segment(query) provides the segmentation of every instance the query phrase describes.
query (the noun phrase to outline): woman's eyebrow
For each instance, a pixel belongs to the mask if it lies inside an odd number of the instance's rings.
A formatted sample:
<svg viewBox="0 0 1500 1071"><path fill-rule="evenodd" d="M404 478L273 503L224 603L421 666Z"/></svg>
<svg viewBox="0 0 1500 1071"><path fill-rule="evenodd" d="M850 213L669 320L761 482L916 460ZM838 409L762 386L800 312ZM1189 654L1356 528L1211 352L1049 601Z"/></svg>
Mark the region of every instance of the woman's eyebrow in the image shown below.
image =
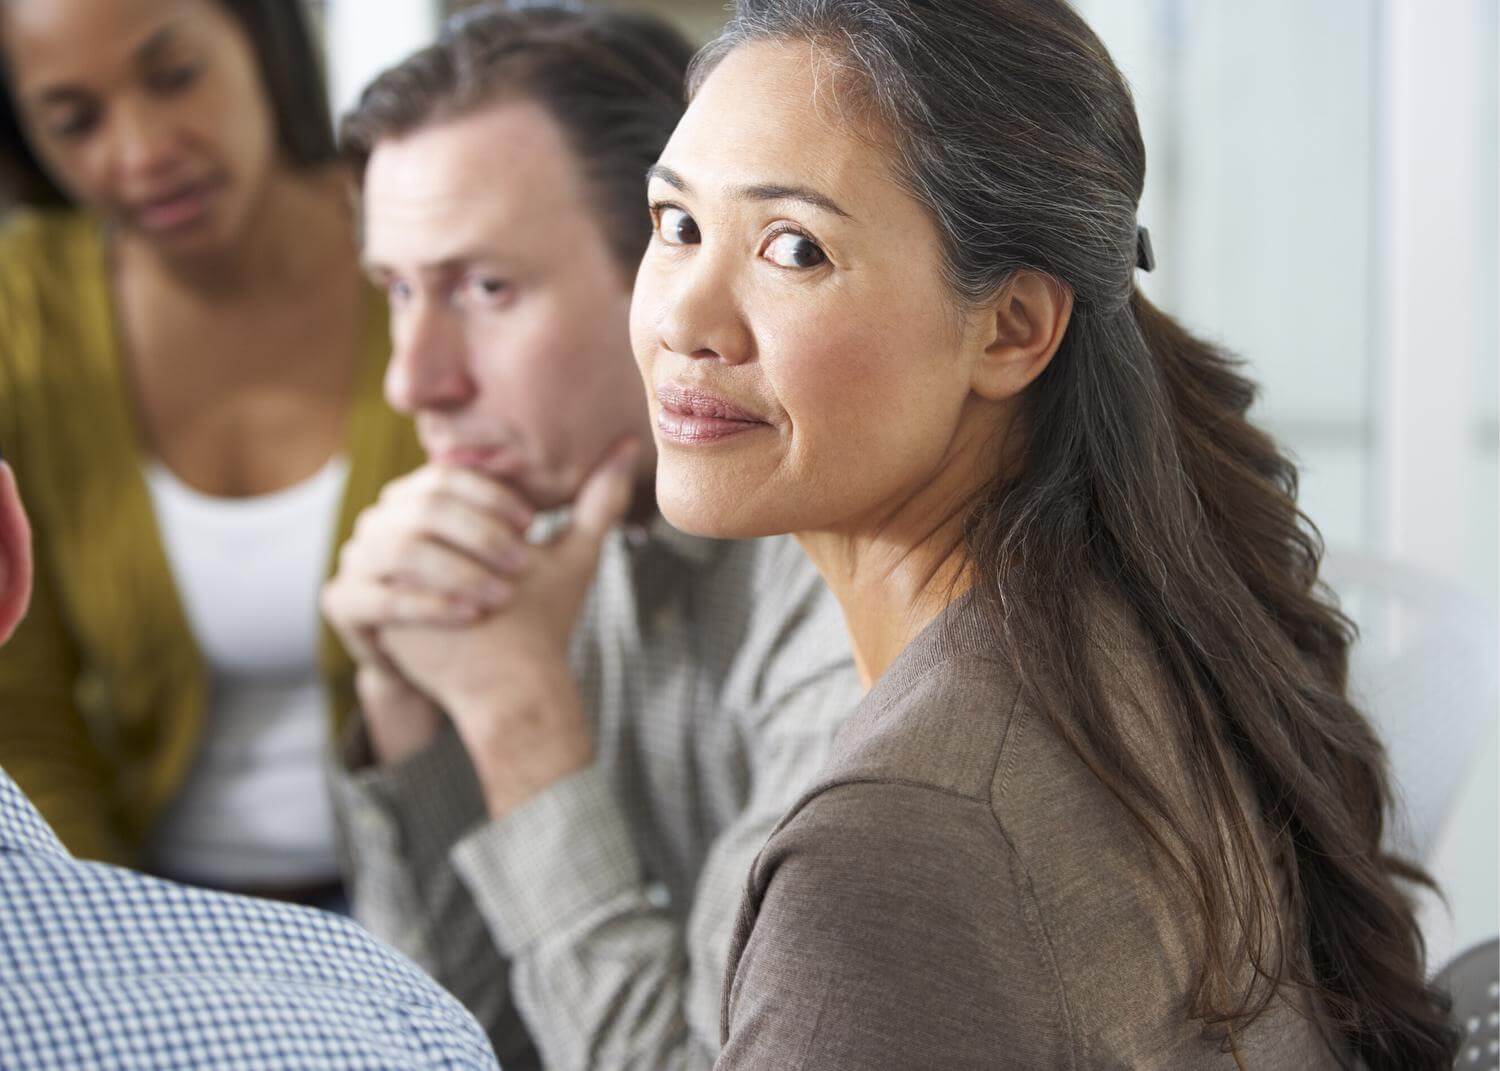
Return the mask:
<svg viewBox="0 0 1500 1071"><path fill-rule="evenodd" d="M55 106L90 102L93 96L88 89L69 83L45 86L31 95L38 106ZM170 52L177 26L170 24L154 32L132 52L135 62L140 65L147 65L156 61L162 56Z"/></svg>
<svg viewBox="0 0 1500 1071"><path fill-rule="evenodd" d="M797 185L774 183L761 183L734 187L728 193L738 199L756 201L798 201L853 221L854 217L829 197L809 187ZM647 180L658 179L685 193L692 193L691 187L681 175L665 165L657 164L648 169Z"/></svg>
<svg viewBox="0 0 1500 1071"><path fill-rule="evenodd" d="M54 107L72 104L86 104L92 100L92 96L86 89L69 84L47 86L33 95L33 101L36 107Z"/></svg>
<svg viewBox="0 0 1500 1071"><path fill-rule="evenodd" d="M646 171L646 180L648 184L654 179L658 179L685 193L690 193L691 189L688 183L676 172L663 164L654 164Z"/></svg>
<svg viewBox="0 0 1500 1071"><path fill-rule="evenodd" d="M135 58L139 63L146 64L153 62L170 52L176 33L176 26L169 24L156 31L135 50Z"/></svg>
<svg viewBox="0 0 1500 1071"><path fill-rule="evenodd" d="M854 218L829 197L811 188L803 186L769 183L737 187L730 192L738 198L756 201L798 201L851 220Z"/></svg>

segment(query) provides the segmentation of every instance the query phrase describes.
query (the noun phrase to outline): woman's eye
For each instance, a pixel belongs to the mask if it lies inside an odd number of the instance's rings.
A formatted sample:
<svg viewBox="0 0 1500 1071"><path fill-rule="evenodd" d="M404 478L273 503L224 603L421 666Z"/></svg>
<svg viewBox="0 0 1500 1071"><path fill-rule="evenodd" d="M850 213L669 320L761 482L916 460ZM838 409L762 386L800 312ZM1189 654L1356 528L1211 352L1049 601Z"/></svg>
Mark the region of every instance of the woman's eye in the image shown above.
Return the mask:
<svg viewBox="0 0 1500 1071"><path fill-rule="evenodd" d="M771 261L781 267L803 269L815 267L827 261L826 255L818 245L806 236L796 232L783 232L772 239L767 246L763 255Z"/></svg>
<svg viewBox="0 0 1500 1071"><path fill-rule="evenodd" d="M697 244L702 240L697 223L687 213L678 208L668 206L659 209L657 231L661 238L666 244L676 246Z"/></svg>
<svg viewBox="0 0 1500 1071"><path fill-rule="evenodd" d="M194 66L179 66L181 67L168 68L155 73L149 78L149 84L152 90L158 93L169 94L188 87L196 78L199 70Z"/></svg>
<svg viewBox="0 0 1500 1071"><path fill-rule="evenodd" d="M73 113L59 122L52 123L49 128L51 135L60 140L73 140L84 137L94 129L97 124L98 116L97 110L90 108Z"/></svg>
<svg viewBox="0 0 1500 1071"><path fill-rule="evenodd" d="M403 304L412 298L412 289L406 281L393 278L386 281L385 288L388 301L392 304Z"/></svg>

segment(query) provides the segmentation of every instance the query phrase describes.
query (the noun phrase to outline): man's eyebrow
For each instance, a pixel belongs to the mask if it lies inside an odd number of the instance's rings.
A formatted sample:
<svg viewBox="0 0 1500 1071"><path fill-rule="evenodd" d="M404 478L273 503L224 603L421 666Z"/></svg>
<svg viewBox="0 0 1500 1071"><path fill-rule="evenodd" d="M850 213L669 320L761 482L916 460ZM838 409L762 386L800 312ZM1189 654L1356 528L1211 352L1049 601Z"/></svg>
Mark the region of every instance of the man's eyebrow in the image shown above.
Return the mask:
<svg viewBox="0 0 1500 1071"><path fill-rule="evenodd" d="M421 276L448 276L462 273L471 269L477 264L498 263L495 256L480 249L460 251L444 256L440 259L422 262L414 266L414 271ZM381 260L363 256L360 261L362 270L371 275L382 275L397 274L401 270Z"/></svg>
<svg viewBox="0 0 1500 1071"><path fill-rule="evenodd" d="M729 194L739 199L755 201L798 201L851 220L852 216L829 197L809 187L783 184L754 184L732 188ZM667 166L658 164L648 169L647 180L658 179L684 193L692 193L691 187L682 176Z"/></svg>

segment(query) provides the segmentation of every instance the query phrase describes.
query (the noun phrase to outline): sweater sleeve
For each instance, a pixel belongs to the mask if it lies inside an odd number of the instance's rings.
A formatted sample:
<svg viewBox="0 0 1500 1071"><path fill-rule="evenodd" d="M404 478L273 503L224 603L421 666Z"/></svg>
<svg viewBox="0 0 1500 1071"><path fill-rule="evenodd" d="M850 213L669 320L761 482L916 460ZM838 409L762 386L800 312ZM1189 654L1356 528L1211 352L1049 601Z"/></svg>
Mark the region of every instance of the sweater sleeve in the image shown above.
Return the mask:
<svg viewBox="0 0 1500 1071"><path fill-rule="evenodd" d="M70 850L80 857L113 862L127 862L130 855L115 823L108 771L84 721L74 697L80 671L80 654L64 620L55 588L45 532L34 531L35 583L29 612L8 644L0 649L0 762L44 815ZM37 366L40 341L34 303L24 284L25 252L0 243L0 447L17 472L23 503L41 477L28 462L21 426L25 389L18 372L23 356L27 367Z"/></svg>
<svg viewBox="0 0 1500 1071"><path fill-rule="evenodd" d="M924 1067L990 1069L1074 1066L1063 999L1045 935L1024 877L986 802L923 786L889 781L838 784L813 797L773 836L752 872L748 896L742 908L724 1006L725 1046L717 1068L872 1071Z"/></svg>

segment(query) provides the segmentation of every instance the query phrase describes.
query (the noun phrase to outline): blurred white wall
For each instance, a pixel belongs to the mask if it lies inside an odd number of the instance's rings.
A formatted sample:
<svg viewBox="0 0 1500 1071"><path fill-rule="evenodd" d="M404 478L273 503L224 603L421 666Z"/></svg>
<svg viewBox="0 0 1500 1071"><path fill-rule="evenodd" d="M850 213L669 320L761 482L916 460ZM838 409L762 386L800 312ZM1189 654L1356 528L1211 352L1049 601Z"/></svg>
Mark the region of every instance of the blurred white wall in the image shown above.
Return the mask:
<svg viewBox="0 0 1500 1071"><path fill-rule="evenodd" d="M320 10L327 53L331 103L336 117L344 114L356 101L363 88L380 72L431 40L438 26L441 15L441 0L317 0L315 7Z"/></svg>
<svg viewBox="0 0 1500 1071"><path fill-rule="evenodd" d="M1193 327L1245 356L1264 390L1257 416L1302 460L1304 506L1332 545L1393 556L1450 577L1493 600L1500 571L1496 509L1496 7L1492 0L1260 0L1078 0L1077 6L1102 35L1135 89L1148 145L1148 182L1142 217L1152 230L1160 267L1144 284L1154 297Z"/></svg>

